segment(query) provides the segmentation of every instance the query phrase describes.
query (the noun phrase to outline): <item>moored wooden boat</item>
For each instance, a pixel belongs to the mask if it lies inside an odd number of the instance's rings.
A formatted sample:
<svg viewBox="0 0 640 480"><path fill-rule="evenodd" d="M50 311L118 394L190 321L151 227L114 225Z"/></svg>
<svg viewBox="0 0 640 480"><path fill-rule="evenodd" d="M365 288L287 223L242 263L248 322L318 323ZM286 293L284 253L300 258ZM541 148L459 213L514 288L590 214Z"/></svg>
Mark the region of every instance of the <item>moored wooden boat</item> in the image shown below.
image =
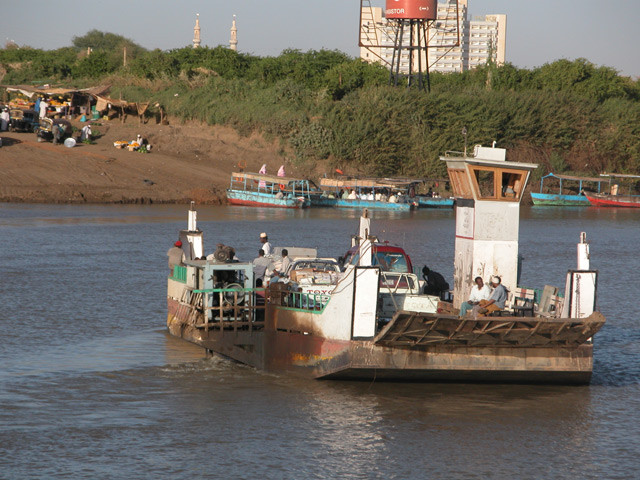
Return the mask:
<svg viewBox="0 0 640 480"><path fill-rule="evenodd" d="M633 196L631 195L621 195L599 194L588 194L587 192L586 197L592 206L601 207L610 207L633 208L640 208L640 195Z"/></svg>
<svg viewBox="0 0 640 480"><path fill-rule="evenodd" d="M582 177L550 173L541 178L540 187L540 192L531 192L531 197L534 205L555 206L590 206L589 201L584 192L583 187L585 183L597 185L597 192L601 192L601 184L607 180L597 177ZM543 193L545 180L558 179L559 183L558 193ZM572 193L568 193L564 187L567 182L577 183L577 189Z"/></svg>
<svg viewBox="0 0 640 480"><path fill-rule="evenodd" d="M341 208L399 211L409 211L417 207L417 202L415 198L415 188L420 182L415 180L405 179L379 178L321 178L320 187L324 193L320 196L312 196L312 206L331 206Z"/></svg>
<svg viewBox="0 0 640 480"><path fill-rule="evenodd" d="M638 190L638 186L640 179L640 175L620 174L601 174L601 176L607 179L609 183L608 193L590 194L586 194L591 206L602 207L640 208L640 195L636 194ZM627 186L623 187L628 191L626 195L621 193L621 182L625 182Z"/></svg>
<svg viewBox="0 0 640 480"><path fill-rule="evenodd" d="M230 188L226 191L229 204L246 206L261 207L292 208L308 208L311 204L311 185L308 180L296 178L265 175L253 173L235 172L231 174Z"/></svg>

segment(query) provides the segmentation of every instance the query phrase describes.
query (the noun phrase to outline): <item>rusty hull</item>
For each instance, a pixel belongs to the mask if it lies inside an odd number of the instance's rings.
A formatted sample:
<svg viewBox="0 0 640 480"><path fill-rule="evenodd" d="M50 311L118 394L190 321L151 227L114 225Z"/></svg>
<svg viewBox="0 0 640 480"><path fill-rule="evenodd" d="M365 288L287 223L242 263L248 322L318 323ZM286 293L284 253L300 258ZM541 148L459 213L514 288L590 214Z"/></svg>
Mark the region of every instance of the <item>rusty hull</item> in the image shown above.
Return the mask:
<svg viewBox="0 0 640 480"><path fill-rule="evenodd" d="M467 382L588 384L591 378L593 362L593 345L589 342L576 347L549 346L543 347L434 345L417 349L389 347L376 344L372 341L342 341L326 339L314 333L296 329L309 327L310 323L304 320L297 325L293 324L293 316L285 315L272 317L261 330L208 330L194 326L177 317L178 302L169 298L168 326L170 333L218 354L259 369L271 371L283 371L302 376L321 379Z"/></svg>

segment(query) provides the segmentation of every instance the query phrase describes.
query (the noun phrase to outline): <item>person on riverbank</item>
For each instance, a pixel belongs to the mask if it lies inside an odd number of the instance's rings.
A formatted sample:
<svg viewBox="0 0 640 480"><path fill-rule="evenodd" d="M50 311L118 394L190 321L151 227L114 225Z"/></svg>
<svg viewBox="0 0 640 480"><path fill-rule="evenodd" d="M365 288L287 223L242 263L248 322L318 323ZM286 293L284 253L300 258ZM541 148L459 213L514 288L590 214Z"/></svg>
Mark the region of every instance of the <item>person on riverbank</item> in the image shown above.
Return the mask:
<svg viewBox="0 0 640 480"><path fill-rule="evenodd" d="M0 115L0 131L7 131L9 127L10 119L10 114L8 108L4 107L1 112Z"/></svg>
<svg viewBox="0 0 640 480"><path fill-rule="evenodd" d="M39 110L39 119L46 118L47 110L49 106L49 105L45 99L44 98L40 101Z"/></svg>
<svg viewBox="0 0 640 480"><path fill-rule="evenodd" d="M505 303L508 297L508 291L501 283L501 278L498 276L492 276L491 283L493 288L493 292L488 300L481 300L478 305L478 313L482 316L487 316L497 311L500 311L504 309Z"/></svg>
<svg viewBox="0 0 640 480"><path fill-rule="evenodd" d="M90 124L86 124L82 129L81 132L81 136L80 138L81 142L90 141L92 133Z"/></svg>
<svg viewBox="0 0 640 480"><path fill-rule="evenodd" d="M169 249L167 253L168 259L168 265L170 269L171 273L173 273L174 267L183 263L184 259L184 253L182 249L182 242L179 240L174 243L174 246Z"/></svg>
<svg viewBox="0 0 640 480"><path fill-rule="evenodd" d="M481 302L481 301L489 299L491 295L491 291L488 285L484 284L483 279L479 276L475 278L475 285L472 289L468 301L462 303L460 311L460 316L465 316L466 313Z"/></svg>
<svg viewBox="0 0 640 480"><path fill-rule="evenodd" d="M266 233L264 232L260 234L260 241L262 244L261 250L263 251L265 256L268 256L272 254L272 246L270 242L268 241L268 237Z"/></svg>

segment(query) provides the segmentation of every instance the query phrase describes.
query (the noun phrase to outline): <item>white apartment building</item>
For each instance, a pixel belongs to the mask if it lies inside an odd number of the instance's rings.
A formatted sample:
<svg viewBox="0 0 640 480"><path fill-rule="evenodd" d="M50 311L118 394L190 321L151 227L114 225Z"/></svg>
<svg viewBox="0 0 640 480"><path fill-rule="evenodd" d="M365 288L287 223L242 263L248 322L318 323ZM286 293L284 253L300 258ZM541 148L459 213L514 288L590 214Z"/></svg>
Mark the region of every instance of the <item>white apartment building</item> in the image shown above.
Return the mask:
<svg viewBox="0 0 640 480"><path fill-rule="evenodd" d="M456 0L447 0L443 3L439 3L437 19L428 30L429 59L428 63L430 71L449 72L462 72L487 63L490 57L493 57L493 62L499 65L504 64L506 56L506 14L487 15L469 20L467 0L458 0L458 25L456 29ZM360 50L361 59L372 62L378 61L390 66L392 60L396 31L384 16L383 7L363 7L360 34L361 42L365 45L378 45L367 48L363 46ZM424 53L421 58L414 56L412 71L416 72L421 68L425 72L427 62ZM409 54L403 50L400 66L400 73L409 73ZM410 31L404 31L403 45L410 44ZM459 37L459 45L455 46ZM414 31L414 38L418 34Z"/></svg>

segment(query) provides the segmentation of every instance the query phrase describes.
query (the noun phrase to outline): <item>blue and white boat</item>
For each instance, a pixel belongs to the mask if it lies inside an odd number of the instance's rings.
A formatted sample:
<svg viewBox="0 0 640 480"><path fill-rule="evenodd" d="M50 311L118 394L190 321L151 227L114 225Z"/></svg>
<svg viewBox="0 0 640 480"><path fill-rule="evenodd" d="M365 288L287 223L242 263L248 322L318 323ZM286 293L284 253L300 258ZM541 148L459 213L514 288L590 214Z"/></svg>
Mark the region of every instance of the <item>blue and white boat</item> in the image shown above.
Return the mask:
<svg viewBox="0 0 640 480"><path fill-rule="evenodd" d="M308 208L311 204L311 184L308 180L288 177L271 176L254 173L234 172L231 176L230 188L226 191L228 202L233 205L238 205L260 207L293 208Z"/></svg>
<svg viewBox="0 0 640 480"><path fill-rule="evenodd" d="M362 209L400 211L409 211L417 207L417 202L415 198L415 190L420 181L402 179L350 178L341 179L321 178L320 187L323 192L322 196L312 195L312 205L323 207L353 208Z"/></svg>
<svg viewBox="0 0 640 480"><path fill-rule="evenodd" d="M609 180L596 177L582 177L550 173L541 178L539 193L532 192L531 196L534 205L557 206L590 206L589 199L585 196L583 187L585 183L597 185L597 193L601 193L601 184ZM559 182L559 188L558 193L543 193L544 189L544 181L550 179L557 179ZM565 187L565 182L578 182L577 189L573 189L568 191Z"/></svg>

